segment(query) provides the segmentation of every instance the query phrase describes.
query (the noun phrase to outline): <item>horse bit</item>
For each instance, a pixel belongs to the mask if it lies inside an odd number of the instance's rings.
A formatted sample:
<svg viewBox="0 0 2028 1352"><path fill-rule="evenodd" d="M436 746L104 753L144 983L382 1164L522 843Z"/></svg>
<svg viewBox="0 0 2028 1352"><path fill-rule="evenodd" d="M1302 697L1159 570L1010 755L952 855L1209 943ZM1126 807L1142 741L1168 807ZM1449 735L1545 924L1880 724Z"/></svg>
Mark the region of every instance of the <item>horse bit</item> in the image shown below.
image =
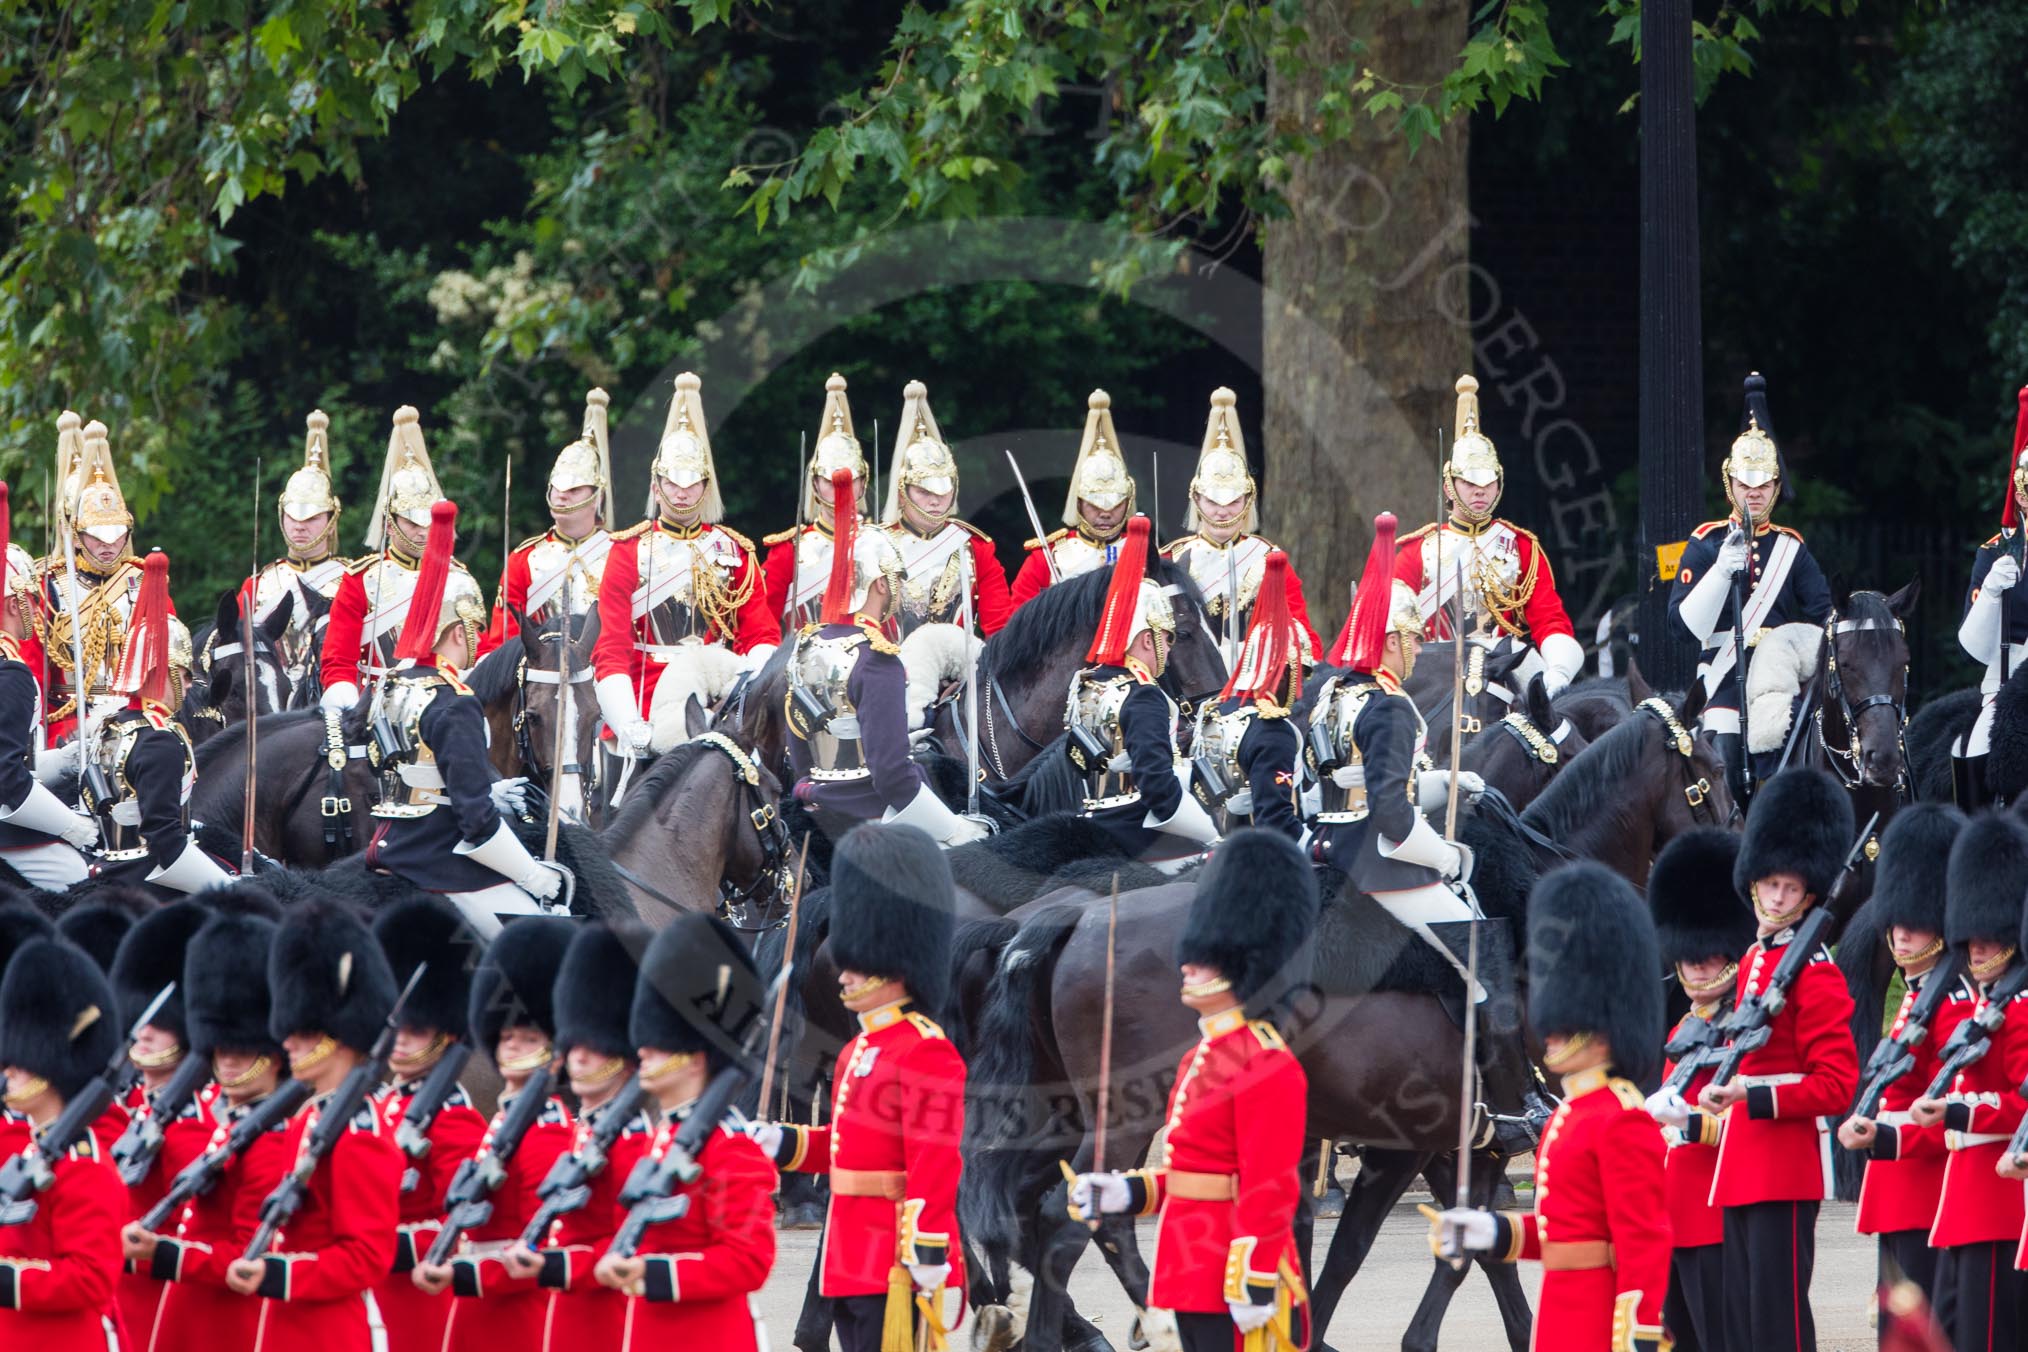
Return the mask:
<svg viewBox="0 0 2028 1352"><path fill-rule="evenodd" d="M1885 632L1890 626L1878 620L1839 620L1834 612L1825 624L1825 656L1828 691L1846 725L1848 737L1846 747L1836 747L1824 731L1825 705L1820 704L1813 714L1820 744L1825 748L1827 762L1848 791L1861 787L1864 779L1862 760L1864 752L1858 721L1866 710L1884 706L1894 712L1896 740L1902 750L1901 767L1894 787L1898 797L1906 799L1908 778L1905 733L1907 721L1904 702L1889 690L1866 696L1856 706L1848 702L1837 660L1836 637L1852 633ZM1896 633L1904 632L1898 620L1892 627Z"/></svg>

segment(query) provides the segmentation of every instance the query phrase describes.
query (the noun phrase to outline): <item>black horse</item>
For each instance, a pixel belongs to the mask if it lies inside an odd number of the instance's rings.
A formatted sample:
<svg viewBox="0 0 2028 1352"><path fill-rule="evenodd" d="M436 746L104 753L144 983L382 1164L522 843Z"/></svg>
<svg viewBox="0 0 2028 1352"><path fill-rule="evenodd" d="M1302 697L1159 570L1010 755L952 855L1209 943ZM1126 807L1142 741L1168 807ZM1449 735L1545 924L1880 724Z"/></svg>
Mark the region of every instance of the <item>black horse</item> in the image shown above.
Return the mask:
<svg viewBox="0 0 2028 1352"><path fill-rule="evenodd" d="M206 741L230 724L246 719L248 691L254 692L254 707L259 716L288 709L294 690L278 646L293 613L293 596L285 596L269 616L255 624L252 651L247 650L237 589L222 592L214 617L191 632L193 659L188 683L176 716L195 745Z"/></svg>

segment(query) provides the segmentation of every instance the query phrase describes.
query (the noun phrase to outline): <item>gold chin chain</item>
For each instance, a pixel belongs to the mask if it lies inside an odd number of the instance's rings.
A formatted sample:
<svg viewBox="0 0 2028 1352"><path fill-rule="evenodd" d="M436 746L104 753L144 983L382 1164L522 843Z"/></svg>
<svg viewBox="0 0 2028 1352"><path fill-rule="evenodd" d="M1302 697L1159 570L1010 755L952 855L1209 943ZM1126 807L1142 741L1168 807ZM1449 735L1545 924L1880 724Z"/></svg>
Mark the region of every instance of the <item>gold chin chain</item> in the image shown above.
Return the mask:
<svg viewBox="0 0 2028 1352"><path fill-rule="evenodd" d="M644 1088L655 1089L666 1083L680 1070L696 1061L703 1054L696 1052L674 1053L652 1070L644 1069L640 1078Z"/></svg>
<svg viewBox="0 0 2028 1352"><path fill-rule="evenodd" d="M265 1054L256 1057L246 1071L235 1077L219 1077L219 1084L223 1089L230 1090L244 1087L264 1075L273 1065L272 1058ZM217 1066L214 1061L214 1074Z"/></svg>
<svg viewBox="0 0 2028 1352"><path fill-rule="evenodd" d="M170 1046L166 1051L154 1053L144 1053L137 1047L129 1049L128 1058L131 1063L142 1070L157 1070L173 1065L182 1059L185 1049L179 1044Z"/></svg>
<svg viewBox="0 0 2028 1352"><path fill-rule="evenodd" d="M1226 992L1231 989L1230 979L1220 976L1204 982L1193 984L1185 984L1182 988L1182 996L1189 999L1207 998Z"/></svg>
<svg viewBox="0 0 2028 1352"><path fill-rule="evenodd" d="M299 1057L292 1057L290 1063L292 1074L300 1079L303 1072L310 1070L324 1062L335 1052L339 1045L338 1041L330 1034L321 1034L318 1043Z"/></svg>
<svg viewBox="0 0 2028 1352"><path fill-rule="evenodd" d="M605 1084L620 1074L625 1069L626 1061L623 1057L610 1057L590 1074L572 1077L579 1083L589 1086L595 1086Z"/></svg>
<svg viewBox="0 0 2028 1352"><path fill-rule="evenodd" d="M1592 1045L1593 1035L1588 1032L1580 1032L1568 1036L1560 1048L1553 1052L1546 1052L1543 1061L1544 1068L1554 1073L1562 1073L1566 1066Z"/></svg>
<svg viewBox="0 0 2028 1352"><path fill-rule="evenodd" d="M1683 986L1686 997L1696 1004L1702 1004L1718 999L1735 987L1739 967L1736 961L1728 964L1720 975L1709 984L1701 987L1692 987L1687 981L1683 981L1680 967L1678 973L1679 981Z"/></svg>
<svg viewBox="0 0 2028 1352"><path fill-rule="evenodd" d="M1944 941L1939 937L1921 950L1906 957L1896 957L1896 963L1905 974L1918 975L1927 970L1932 961L1944 950Z"/></svg>
<svg viewBox="0 0 2028 1352"><path fill-rule="evenodd" d="M554 1049L548 1045L538 1051L522 1058L509 1060L505 1058L499 1062L499 1068L503 1074L528 1074L547 1065L554 1059Z"/></svg>
<svg viewBox="0 0 2028 1352"><path fill-rule="evenodd" d="M421 1070L436 1060L449 1045L450 1039L447 1034L438 1031L423 1050L410 1055L395 1054L390 1056L389 1063L391 1069L404 1075Z"/></svg>
<svg viewBox="0 0 2028 1352"><path fill-rule="evenodd" d="M28 1080L18 1090L7 1093L1 1101L10 1109L18 1109L37 1098L50 1089L50 1084L48 1080L38 1076Z"/></svg>
<svg viewBox="0 0 2028 1352"><path fill-rule="evenodd" d="M1987 983L2006 969L2019 951L2015 946L2007 946L1984 963L1973 963L1970 968L1972 976L1982 984Z"/></svg>
<svg viewBox="0 0 2028 1352"><path fill-rule="evenodd" d="M847 988L841 994L841 1000L848 1001L860 998L888 982L891 978L884 976L870 976L857 985Z"/></svg>

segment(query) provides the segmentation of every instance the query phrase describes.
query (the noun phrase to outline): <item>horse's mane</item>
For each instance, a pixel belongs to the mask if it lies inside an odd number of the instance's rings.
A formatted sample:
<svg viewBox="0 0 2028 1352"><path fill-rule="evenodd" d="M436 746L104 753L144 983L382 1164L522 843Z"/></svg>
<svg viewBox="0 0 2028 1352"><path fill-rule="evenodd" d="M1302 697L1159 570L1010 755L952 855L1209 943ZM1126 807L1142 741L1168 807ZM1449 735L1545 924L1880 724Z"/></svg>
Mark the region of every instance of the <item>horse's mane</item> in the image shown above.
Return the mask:
<svg viewBox="0 0 2028 1352"><path fill-rule="evenodd" d="M1039 670L1065 646L1086 648L1097 629L1112 576L1111 568L1098 568L1081 576L1049 586L1021 606L982 649L982 665L985 676L998 677ZM1191 604L1202 608L1202 594L1185 567L1151 554L1147 571L1148 579L1162 585L1179 587Z"/></svg>
<svg viewBox="0 0 2028 1352"><path fill-rule="evenodd" d="M701 755L722 755L707 742L691 741L680 744L661 754L630 787L617 812L602 832L614 839L622 839L650 825L655 807L663 793L676 781L688 774Z"/></svg>
<svg viewBox="0 0 2028 1352"><path fill-rule="evenodd" d="M1627 793L1627 783L1645 755L1649 719L1633 716L1609 730L1572 760L1570 765L1554 777L1520 816L1525 824L1553 840L1567 842L1581 832L1591 836L1626 818L1636 808L1636 800Z"/></svg>
<svg viewBox="0 0 2028 1352"><path fill-rule="evenodd" d="M1573 683L1557 694L1552 701L1552 706L1561 714L1569 703L1590 702L1609 703L1622 710L1631 711L1632 700L1624 680L1618 677L1605 677L1593 676Z"/></svg>
<svg viewBox="0 0 2028 1352"><path fill-rule="evenodd" d="M491 705L505 697L517 684L524 647L521 636L516 635L480 660L465 677L465 682L482 704Z"/></svg>

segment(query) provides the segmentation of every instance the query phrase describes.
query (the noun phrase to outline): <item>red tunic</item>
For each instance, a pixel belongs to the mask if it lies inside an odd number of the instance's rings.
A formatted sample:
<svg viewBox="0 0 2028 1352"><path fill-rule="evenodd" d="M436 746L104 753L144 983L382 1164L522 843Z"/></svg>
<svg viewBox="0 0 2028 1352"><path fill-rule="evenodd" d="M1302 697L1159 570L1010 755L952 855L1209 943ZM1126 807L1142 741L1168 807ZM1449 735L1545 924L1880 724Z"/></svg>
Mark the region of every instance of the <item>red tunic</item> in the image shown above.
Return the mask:
<svg viewBox="0 0 2028 1352"><path fill-rule="evenodd" d="M1103 541L1080 531L1066 527L1053 532L1042 541L1029 540L1025 543L1026 555L1011 587L1011 605L1016 610L1052 584L1050 559L1053 555L1059 580L1066 581L1112 563L1124 538L1124 532Z"/></svg>
<svg viewBox="0 0 2028 1352"><path fill-rule="evenodd" d="M142 1182L127 1187L126 1220L139 1220L165 1195L172 1179L205 1149L212 1128L214 1107L221 1099L222 1091L215 1082L208 1082L185 1108L180 1118L164 1128L161 1148ZM167 1291L164 1281L124 1263L116 1292L125 1333L139 1348L149 1348ZM129 1121L153 1113L144 1087L138 1083L131 1088L125 1100Z"/></svg>
<svg viewBox="0 0 2028 1352"><path fill-rule="evenodd" d="M638 1161L648 1153L655 1130L645 1114L638 1114L611 1146L604 1169L592 1178L586 1204L554 1221L541 1253L544 1263L539 1285L557 1292L545 1352L575 1352L581 1348L617 1348L624 1339L629 1301L621 1292L597 1284L593 1270L623 1218L617 1197ZM587 1143L602 1109L580 1116L570 1148L575 1152Z"/></svg>
<svg viewBox="0 0 2028 1352"><path fill-rule="evenodd" d="M1574 627L1557 590L1550 562L1537 537L1531 532L1496 517L1480 534L1490 539L1492 557L1505 562L1499 581L1515 594L1525 597L1518 605L1493 610L1499 628L1539 646L1542 640L1552 634L1574 635ZM1425 545L1437 524L1417 529L1400 542L1393 576L1420 595L1431 582L1425 575ZM1447 612L1440 608L1429 622L1427 634L1435 639L1451 636ZM1448 520L1440 526L1462 547L1465 538ZM1474 588L1473 566L1467 559L1464 586ZM1446 562L1459 556L1448 541L1442 553ZM1455 582L1446 579L1439 595L1455 589Z"/></svg>
<svg viewBox="0 0 2028 1352"><path fill-rule="evenodd" d="M1508 1260L1558 1258L1546 1265L1531 1346L1544 1352L1660 1345L1662 1309L1668 1286L1671 1237L1664 1197L1664 1142L1638 1088L1599 1069L1564 1077L1565 1100L1553 1116L1536 1155L1537 1210L1501 1215L1495 1249ZM1580 1253L1571 1267L1555 1246L1609 1244L1602 1263L1590 1267Z"/></svg>
<svg viewBox="0 0 2028 1352"><path fill-rule="evenodd" d="M898 1264L951 1265L948 1286L963 1290L963 1256L957 1230L956 1199L961 1172L966 1066L937 1023L901 1002L859 1015L862 1032L841 1050L834 1068L832 1122L820 1127L784 1125L779 1163L785 1171L830 1172L833 1180L821 1262L820 1295L831 1297L886 1294L890 1270ZM865 1184L841 1185L840 1174L887 1174L891 1195L870 1194Z"/></svg>
<svg viewBox="0 0 2028 1352"><path fill-rule="evenodd" d="M1166 1167L1126 1174L1135 1211L1145 1215L1160 1210L1148 1304L1180 1312L1226 1313L1228 1301L1272 1302L1286 1270L1300 1292L1302 1260L1291 1229L1299 1196L1308 1078L1273 1025L1235 1008L1200 1020L1201 1040L1183 1055L1168 1102ZM1225 1180L1232 1195L1217 1199L1201 1195L1211 1180ZM1196 1175L1188 1189L1176 1182L1181 1174Z"/></svg>
<svg viewBox="0 0 2028 1352"><path fill-rule="evenodd" d="M557 610L554 604L567 586L574 598L596 597L610 540L603 527L574 545L552 527L542 534L523 541L510 552L487 627L480 639L476 657L483 657L519 635L516 613L539 623ZM529 599L534 583L532 565L539 546L554 559L544 577L543 595L538 597L535 610L530 613ZM584 609L581 598L571 606L573 615Z"/></svg>
<svg viewBox="0 0 2028 1352"><path fill-rule="evenodd" d="M1959 990L1953 992L1938 1009L1930 1032L1916 1049L1913 1069L1883 1090L1875 1120L1879 1128L1862 1183L1855 1229L1861 1235L1930 1228L1936 1217L1948 1158L1943 1127L1921 1128L1908 1121L1908 1108L1935 1077L1940 1067L1939 1049L1973 1008L1974 997L1961 980ZM1911 984L1887 1036L1899 1035L1921 988Z"/></svg>
<svg viewBox="0 0 2028 1352"><path fill-rule="evenodd" d="M1800 972L1782 1009L1771 1021L1768 1043L1742 1058L1738 1081L1748 1093L1727 1111L1710 1200L1717 1208L1777 1201L1820 1201L1829 1194L1830 1140L1819 1118L1842 1116L1850 1107L1859 1080L1856 1049L1849 1025L1854 1003L1828 949L1820 947ZM1742 959L1736 1004L1765 990L1794 931L1786 930L1756 942Z"/></svg>
<svg viewBox="0 0 2028 1352"><path fill-rule="evenodd" d="M1996 1166L2025 1112L2019 1088L2028 1074L2028 992L2012 1000L1985 1056L1957 1074L1945 1097L1944 1146L1949 1153L1941 1196L1928 1243L1937 1249L1977 1243L2018 1241L2024 1230L2024 1185L1997 1177ZM1977 1014L1987 1003L1983 988L1970 1013Z"/></svg>
<svg viewBox="0 0 2028 1352"><path fill-rule="evenodd" d="M460 1164L476 1153L487 1124L460 1088L447 1099L426 1133L430 1149L418 1160L402 1159L404 1191L400 1192L395 1254L390 1271L376 1282L375 1295L387 1326L389 1352L440 1352L453 1301L448 1291L428 1295L415 1286L411 1274L418 1258L427 1252L441 1230L446 1194ZM401 1120L422 1082L419 1078L389 1086L375 1098L383 1136L393 1142Z"/></svg>
<svg viewBox="0 0 2028 1352"><path fill-rule="evenodd" d="M698 556L716 571L715 557L734 559L729 576L719 583L730 597L740 597L730 628L710 621L701 636L706 642L728 642L735 653L743 655L759 646L780 643L779 609L771 604L768 587L748 539L720 525L708 525L687 533L657 520L615 534L604 564L598 599L600 627L593 658L596 678L625 673L634 681L640 712L647 717L663 664L647 660L639 645L661 644L649 616L676 598L661 598L644 593L639 560L643 542L652 535L663 542L695 542ZM679 591L684 604L693 604L694 590L686 586Z"/></svg>
<svg viewBox="0 0 2028 1352"><path fill-rule="evenodd" d="M159 1239L149 1274L166 1286L150 1352L210 1352L253 1347L259 1322L260 1304L233 1291L225 1283L226 1268L243 1253L259 1223L262 1203L280 1181L290 1161L288 1125L283 1122L252 1143L228 1164L210 1192L188 1202ZM245 1110L209 1110L204 1117L215 1125L198 1140L198 1154L223 1144L232 1125Z"/></svg>
<svg viewBox="0 0 2028 1352"><path fill-rule="evenodd" d="M1683 1128L1665 1128L1663 1133L1667 1148L1664 1179L1665 1198L1675 1250L1717 1244L1723 1241L1722 1212L1708 1201L1719 1153L1718 1142L1722 1133L1722 1119L1693 1109ZM1693 1076L1682 1097L1694 1106L1698 1095L1714 1076L1715 1069L1704 1069ZM1725 1011L1714 1006L1701 1011L1705 1018L1720 1019ZM1664 1080L1675 1071L1675 1062L1667 1061L1663 1071ZM1670 1034L1672 1041L1682 1025Z"/></svg>
<svg viewBox="0 0 2028 1352"><path fill-rule="evenodd" d="M1164 559L1184 564L1209 603L1222 600L1229 588L1227 554L1238 550L1230 565L1231 581L1237 581L1242 599L1239 609L1242 635L1246 632L1267 553L1279 547L1257 535L1243 533L1224 546L1213 544L1197 533L1166 541L1159 552ZM1286 598L1292 619L1309 645L1311 666L1322 662L1326 650L1310 619L1302 586L1293 565L1286 570Z"/></svg>
<svg viewBox="0 0 2028 1352"><path fill-rule="evenodd" d="M320 688L326 690L340 683L350 683L365 691L367 687L366 667L368 659L365 624L371 601L365 583L364 570L355 566L348 568L335 593L327 620L319 668ZM358 562L371 565L372 556ZM390 552L388 559L398 558Z"/></svg>
<svg viewBox="0 0 2028 1352"><path fill-rule="evenodd" d="M692 1200L683 1218L646 1228L636 1255L644 1260L643 1296L626 1300L621 1352L662 1352L666 1349L710 1349L714 1352L748 1352L762 1345L756 1296L768 1278L775 1256L773 1193L778 1175L765 1154L728 1119L708 1138L697 1156L702 1172L696 1181L678 1190ZM678 1129L678 1119L669 1119L655 1133L649 1158L661 1158Z"/></svg>
<svg viewBox="0 0 2028 1352"><path fill-rule="evenodd" d="M127 1198L117 1172L101 1159L97 1141L89 1137L54 1167L55 1182L37 1198L36 1212L26 1223L0 1228L0 1347L36 1352L107 1352L108 1347L129 1345L120 1334L114 1288L122 1264L120 1231ZM14 1137L17 1152L25 1143Z"/></svg>
<svg viewBox="0 0 2028 1352"><path fill-rule="evenodd" d="M951 518L926 537L904 523L886 527L902 557L906 589L936 589L949 560L954 559L958 545L946 545L947 532L956 532L969 557L964 565L973 582L971 607L974 629L988 638L1002 627L1013 610L1006 577L991 539L970 523ZM929 620L961 624L963 617L963 597L953 595L945 609L928 614Z"/></svg>
<svg viewBox="0 0 2028 1352"><path fill-rule="evenodd" d="M537 1209L536 1190L560 1154L570 1147L575 1121L562 1101L552 1097L513 1155L504 1181L492 1195L493 1212L485 1223L468 1231L451 1263L453 1303L443 1342L444 1352L542 1352L554 1293L541 1288L537 1279L511 1276L498 1257L506 1245L519 1237ZM487 1151L492 1135L504 1121L510 1099L504 1097L478 1148Z"/></svg>
<svg viewBox="0 0 2028 1352"><path fill-rule="evenodd" d="M376 1334L382 1322L371 1288L387 1272L393 1256L401 1157L369 1105L362 1108L311 1175L304 1204L265 1257L254 1352L378 1352ZM322 1110L321 1098L299 1111L284 1131L283 1157L293 1169Z"/></svg>

